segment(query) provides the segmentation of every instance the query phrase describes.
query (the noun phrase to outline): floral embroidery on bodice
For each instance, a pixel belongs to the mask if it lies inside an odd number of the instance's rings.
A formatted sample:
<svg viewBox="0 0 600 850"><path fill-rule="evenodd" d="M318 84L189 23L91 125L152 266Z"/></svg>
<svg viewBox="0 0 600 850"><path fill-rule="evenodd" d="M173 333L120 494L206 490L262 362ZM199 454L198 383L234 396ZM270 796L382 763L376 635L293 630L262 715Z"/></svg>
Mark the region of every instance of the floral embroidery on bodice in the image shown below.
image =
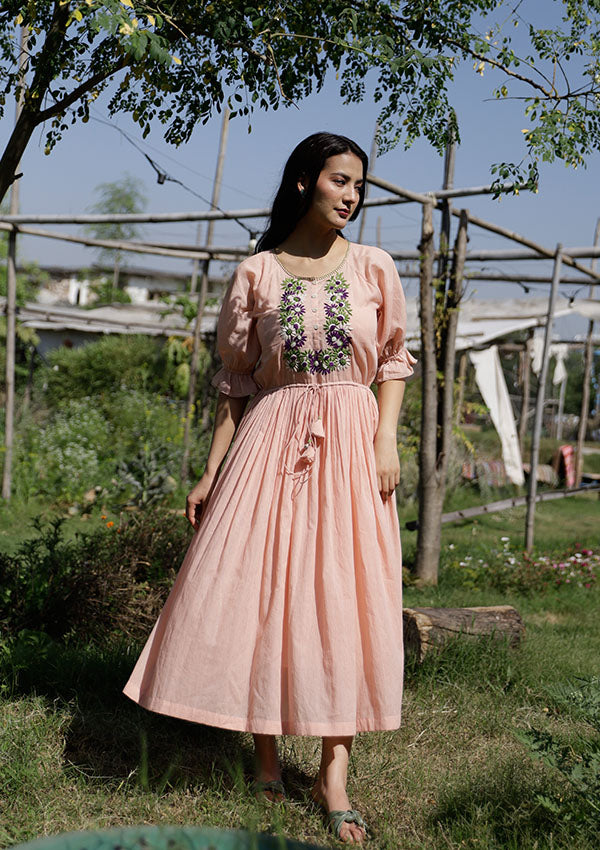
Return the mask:
<svg viewBox="0 0 600 850"><path fill-rule="evenodd" d="M284 342L284 359L287 366L295 372L305 372L325 374L345 368L349 365L351 353L351 328L349 323L352 312L349 299L348 285L342 273L334 273L326 280L324 287L327 297L324 307L325 318L324 329L327 347L319 349L310 349L304 348L307 338L305 327L306 308L303 301L307 290L307 280L290 276L283 281L279 312L281 332Z"/></svg>

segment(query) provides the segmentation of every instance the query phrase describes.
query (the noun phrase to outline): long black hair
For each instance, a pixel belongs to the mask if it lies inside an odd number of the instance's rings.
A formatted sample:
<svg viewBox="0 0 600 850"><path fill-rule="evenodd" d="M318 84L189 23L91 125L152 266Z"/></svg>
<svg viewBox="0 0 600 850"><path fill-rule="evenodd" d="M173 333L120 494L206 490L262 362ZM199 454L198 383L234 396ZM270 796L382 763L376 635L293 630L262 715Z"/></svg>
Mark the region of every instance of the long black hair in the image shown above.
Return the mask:
<svg viewBox="0 0 600 850"><path fill-rule="evenodd" d="M356 219L363 204L368 166L368 156L354 141L344 136L325 132L319 132L311 135L298 144L290 156L285 166L281 183L273 203L268 227L258 241L255 253L277 247L292 233L300 219L304 216L310 207L318 177L329 157L349 152L359 157L363 165L363 182L359 190L359 201L349 221ZM305 191L302 195L298 189L298 182L302 177L308 182Z"/></svg>

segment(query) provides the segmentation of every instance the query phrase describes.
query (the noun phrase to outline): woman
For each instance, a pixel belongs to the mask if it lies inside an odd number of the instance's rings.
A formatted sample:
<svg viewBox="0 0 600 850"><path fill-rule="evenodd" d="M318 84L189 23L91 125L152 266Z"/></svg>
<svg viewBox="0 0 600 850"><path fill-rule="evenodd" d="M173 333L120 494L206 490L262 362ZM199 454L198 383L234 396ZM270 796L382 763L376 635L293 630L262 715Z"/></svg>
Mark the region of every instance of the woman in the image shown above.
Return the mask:
<svg viewBox="0 0 600 850"><path fill-rule="evenodd" d="M362 843L366 835L363 819L351 808L346 792L348 758L355 732L399 727L402 689L401 549L394 491L400 476L395 432L406 379L414 360L404 346L405 302L394 262L383 250L347 243L340 232L361 211L368 163L365 153L348 138L320 132L299 143L286 165L269 224L253 255L238 266L227 291L218 324L218 346L224 365L212 382L220 389L213 438L204 475L187 497L187 515L196 532L172 591L124 692L151 710L210 725L254 733L258 770L255 791L269 800L284 799L275 734L322 735L322 760L311 796L326 809L332 829L342 841ZM378 384L377 401L369 386Z"/></svg>

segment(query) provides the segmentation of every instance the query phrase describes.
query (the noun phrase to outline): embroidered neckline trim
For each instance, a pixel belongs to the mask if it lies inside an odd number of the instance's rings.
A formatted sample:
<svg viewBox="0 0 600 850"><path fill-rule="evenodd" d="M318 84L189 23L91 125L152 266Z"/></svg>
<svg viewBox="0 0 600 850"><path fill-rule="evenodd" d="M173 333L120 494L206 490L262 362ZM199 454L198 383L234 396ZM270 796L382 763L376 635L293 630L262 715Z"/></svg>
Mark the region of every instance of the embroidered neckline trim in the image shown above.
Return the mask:
<svg viewBox="0 0 600 850"><path fill-rule="evenodd" d="M276 262L289 277L297 280L310 281L308 282L323 280L333 277L340 271L348 256L351 244L348 240L345 252L338 266L332 270L320 276L302 276L294 274L284 266L273 249L271 249L271 253Z"/></svg>

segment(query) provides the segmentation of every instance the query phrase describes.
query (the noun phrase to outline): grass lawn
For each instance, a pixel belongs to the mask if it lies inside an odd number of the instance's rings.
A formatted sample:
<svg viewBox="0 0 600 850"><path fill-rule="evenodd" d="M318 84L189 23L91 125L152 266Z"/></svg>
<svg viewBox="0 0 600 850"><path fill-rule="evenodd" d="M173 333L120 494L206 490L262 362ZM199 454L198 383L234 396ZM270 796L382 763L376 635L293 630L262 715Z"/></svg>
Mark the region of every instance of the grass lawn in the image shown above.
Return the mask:
<svg viewBox="0 0 600 850"><path fill-rule="evenodd" d="M535 546L540 549L553 551L571 546L577 543L593 546L600 544L600 495L595 492L537 504L535 526ZM501 537L509 536L513 549L522 549L524 545L526 507L522 506L495 513L481 515L473 519L446 523L442 527L442 549L446 549L449 544L465 547L473 557L484 557L491 547L497 547ZM412 563L415 553L417 533L403 529L402 538L405 563ZM458 491L444 508L447 512L483 502L472 497L465 496L463 491ZM405 522L417 518L417 506L411 503L404 511L401 505L399 513L402 527ZM512 494L507 490L493 499L507 498Z"/></svg>
<svg viewBox="0 0 600 850"><path fill-rule="evenodd" d="M550 730L575 747L584 729L576 717L554 708L547 688L575 677L597 675L600 652L600 588L565 587L539 595L515 595L450 586L443 578L438 589L406 589L405 605L457 606L513 603L522 614L527 628L526 640L517 651L499 644L458 642L422 665L407 667L403 727L398 731L357 735L352 755L349 788L351 799L371 826L371 850L445 850L452 848L531 850L597 850L597 835L541 808L536 794L571 793L551 769L532 759L514 732L531 724ZM144 711L119 694L137 655L136 646L59 646L31 633L16 644L0 640L0 846L4 846L63 831L144 823L187 824L269 831L326 847L339 846L324 828L322 816L305 797L318 766L319 739L286 736L280 740L289 803L273 807L259 805L247 791L252 772L252 736L181 722ZM598 497L575 497L539 506L537 543L551 550L577 542L597 548L600 534ZM524 510L518 509L471 522L444 526L444 558L453 544L452 555L484 552L508 535L517 549L522 539ZM415 536L405 531L402 538L409 555Z"/></svg>

